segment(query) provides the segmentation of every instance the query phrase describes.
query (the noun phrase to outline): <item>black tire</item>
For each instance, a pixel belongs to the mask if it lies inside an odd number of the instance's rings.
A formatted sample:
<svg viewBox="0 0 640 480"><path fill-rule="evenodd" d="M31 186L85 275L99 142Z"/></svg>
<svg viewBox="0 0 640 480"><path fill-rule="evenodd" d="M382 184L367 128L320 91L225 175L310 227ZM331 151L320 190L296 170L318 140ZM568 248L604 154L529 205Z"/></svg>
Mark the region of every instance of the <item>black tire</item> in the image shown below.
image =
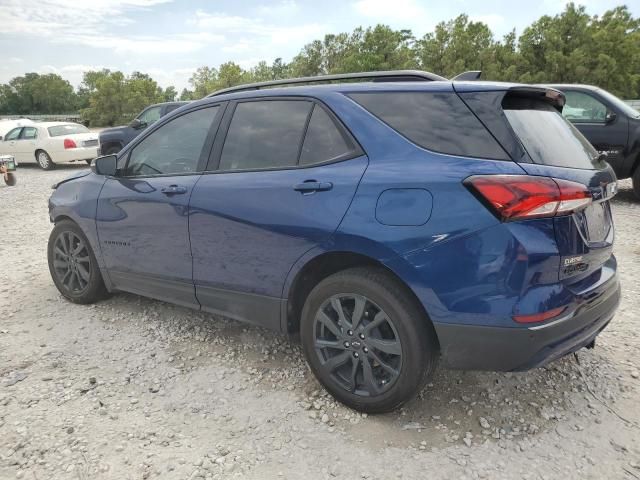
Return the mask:
<svg viewBox="0 0 640 480"><path fill-rule="evenodd" d="M434 371L439 357L438 342L432 325L415 299L403 284L382 269L369 267L358 267L339 272L324 279L311 292L307 298L302 312L300 333L303 351L312 371L320 382L337 400L358 411L370 413L380 413L392 411L418 394ZM356 309L356 296L364 300L366 307L360 307L356 328L361 333L340 327L342 321L338 315L331 328L325 328L327 315L331 316L333 311L337 312L333 302L337 299L344 316L353 325L353 314ZM367 378L365 374L365 361L371 378L378 374L394 377L385 383L385 378L375 378L373 393L367 390ZM381 339L379 331L383 327L366 328L378 323L376 312L389 320L383 322L388 340ZM380 339L390 343L401 352L388 355L374 345L381 345ZM348 363L340 366L342 373L337 368L329 372L327 365L337 363L332 360L346 357L351 357ZM383 362L388 367L393 361L396 365L390 370L381 367ZM349 311L349 297L354 299L353 307ZM343 337L333 333L336 326ZM342 346L333 346L333 342L342 343ZM325 348L326 342L331 342L332 346ZM351 381L347 382L346 376L351 376ZM324 320L318 320L324 312ZM333 338L327 341L326 334ZM328 356L329 351L337 352Z"/></svg>
<svg viewBox="0 0 640 480"><path fill-rule="evenodd" d="M63 296L74 303L83 304L90 304L106 297L107 293L95 256L86 237L77 224L70 220L62 220L55 225L50 235L47 249L49 270L55 285ZM84 248L78 252L77 256L73 255L74 259L67 253L80 248L80 242L84 243ZM61 275L66 267L76 270L71 272L69 277ZM66 246L61 246L59 241L65 242ZM70 266L69 262L75 263L76 267ZM83 265L81 272L78 265ZM70 283L65 285L65 278ZM61 251L66 254L61 256ZM63 266L65 262L67 266Z"/></svg>
<svg viewBox="0 0 640 480"><path fill-rule="evenodd" d="M47 152L43 150L37 150L35 153L36 161L40 167L44 170L50 170L56 166Z"/></svg>
<svg viewBox="0 0 640 480"><path fill-rule="evenodd" d="M17 181L17 178L15 173L9 172L6 174L5 181L6 185L11 186L12 186L16 185Z"/></svg>
<svg viewBox="0 0 640 480"><path fill-rule="evenodd" d="M88 165L91 165L92 161L92 159L87 159L85 160Z"/></svg>
<svg viewBox="0 0 640 480"><path fill-rule="evenodd" d="M633 174L632 179L633 189L636 196L640 201L640 163L636 168Z"/></svg>

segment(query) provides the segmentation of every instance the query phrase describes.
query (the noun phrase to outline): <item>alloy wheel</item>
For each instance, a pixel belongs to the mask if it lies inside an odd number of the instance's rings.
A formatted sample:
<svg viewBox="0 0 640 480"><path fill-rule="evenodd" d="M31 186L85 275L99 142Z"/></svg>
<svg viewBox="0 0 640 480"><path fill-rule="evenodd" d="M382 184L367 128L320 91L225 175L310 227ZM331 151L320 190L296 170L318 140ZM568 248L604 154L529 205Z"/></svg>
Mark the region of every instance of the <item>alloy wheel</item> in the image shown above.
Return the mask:
<svg viewBox="0 0 640 480"><path fill-rule="evenodd" d="M84 241L77 235L70 231L64 231L59 234L54 243L53 260L53 266L55 274L60 283L64 289L73 294L80 294L88 287L91 276L91 262L88 248Z"/></svg>
<svg viewBox="0 0 640 480"><path fill-rule="evenodd" d="M356 395L368 397L380 395L389 389L400 375L402 364L402 347L398 333L391 318L376 304L366 296L354 294L339 294L331 297L322 304L315 316L313 329L314 335L314 348L320 360L321 366L342 388Z"/></svg>

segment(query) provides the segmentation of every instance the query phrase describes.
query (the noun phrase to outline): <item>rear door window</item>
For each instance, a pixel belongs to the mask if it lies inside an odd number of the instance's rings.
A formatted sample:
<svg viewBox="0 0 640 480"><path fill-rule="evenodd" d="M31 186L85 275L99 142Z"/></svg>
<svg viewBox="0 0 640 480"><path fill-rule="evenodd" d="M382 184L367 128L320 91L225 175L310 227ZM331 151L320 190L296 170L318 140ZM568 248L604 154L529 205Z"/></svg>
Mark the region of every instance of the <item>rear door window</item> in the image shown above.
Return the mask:
<svg viewBox="0 0 640 480"><path fill-rule="evenodd" d="M511 126L534 163L563 167L589 169L602 166L597 152L583 135L551 105L543 101L531 98L512 97L506 96L503 102L503 108L506 116Z"/></svg>
<svg viewBox="0 0 640 480"><path fill-rule="evenodd" d="M509 160L509 156L458 96L452 92L437 93L427 92L369 92L365 93L351 93L350 97L374 115L414 143L426 149L436 152L460 156L477 157L490 159Z"/></svg>
<svg viewBox="0 0 640 480"><path fill-rule="evenodd" d="M334 121L328 113L323 108L316 104L314 107L303 144L299 164L302 165L309 165L342 159L354 154L356 150L356 148L352 140L345 135L336 125Z"/></svg>
<svg viewBox="0 0 640 480"><path fill-rule="evenodd" d="M37 138L37 129L33 127L24 127L24 128L21 134L21 138L24 139L33 139Z"/></svg>
<svg viewBox="0 0 640 480"><path fill-rule="evenodd" d="M223 147L218 170L245 170L292 167L297 165L299 152L305 129L313 103L305 100L265 100L238 103L235 110Z"/></svg>

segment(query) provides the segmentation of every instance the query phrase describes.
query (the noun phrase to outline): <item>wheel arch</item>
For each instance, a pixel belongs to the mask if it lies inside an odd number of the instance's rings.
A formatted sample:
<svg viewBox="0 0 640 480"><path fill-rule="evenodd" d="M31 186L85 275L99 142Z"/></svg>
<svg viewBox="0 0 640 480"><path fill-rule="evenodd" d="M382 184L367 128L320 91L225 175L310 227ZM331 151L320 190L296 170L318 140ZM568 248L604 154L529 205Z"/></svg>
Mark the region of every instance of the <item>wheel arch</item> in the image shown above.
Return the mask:
<svg viewBox="0 0 640 480"><path fill-rule="evenodd" d="M319 253L307 259L299 269L294 274L290 275L291 280L285 287L285 303L284 318L286 322L283 326L283 330L288 334L294 336L299 333L301 312L307 297L313 288L321 281L329 276L344 270L356 267L366 267L379 268L399 282L413 299L423 314L423 318L432 329L433 324L423 304L410 287L399 275L381 261L361 253L350 251L343 250L339 251L331 251ZM438 340L434 329L434 337Z"/></svg>

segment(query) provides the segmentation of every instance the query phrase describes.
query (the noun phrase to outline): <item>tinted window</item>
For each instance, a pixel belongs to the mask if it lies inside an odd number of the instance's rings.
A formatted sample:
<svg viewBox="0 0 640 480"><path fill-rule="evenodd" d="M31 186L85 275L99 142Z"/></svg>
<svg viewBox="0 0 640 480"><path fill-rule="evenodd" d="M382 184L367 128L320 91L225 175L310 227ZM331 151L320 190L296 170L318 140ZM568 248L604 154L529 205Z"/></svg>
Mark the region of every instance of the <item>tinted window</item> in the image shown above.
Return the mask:
<svg viewBox="0 0 640 480"><path fill-rule="evenodd" d="M161 115L161 105L156 107L152 107L146 110L139 115L138 119L142 122L147 123L145 124L150 125L160 119Z"/></svg>
<svg viewBox="0 0 640 480"><path fill-rule="evenodd" d="M219 169L226 170L272 168L296 166L300 145L312 103L307 101L279 101L259 101L245 102L237 104L225 141L221 156Z"/></svg>
<svg viewBox="0 0 640 480"><path fill-rule="evenodd" d="M49 136L53 137L81 133L87 133L90 131L85 126L78 124L68 124L64 125L58 125L47 128Z"/></svg>
<svg viewBox="0 0 640 480"><path fill-rule="evenodd" d="M574 122L599 123L605 123L607 108L604 104L597 100L592 96L585 93L574 91L565 91L566 102L563 108L562 115L569 120Z"/></svg>
<svg viewBox="0 0 640 480"><path fill-rule="evenodd" d="M125 176L169 174L195 172L197 167L206 139L219 107L215 106L198 110L185 114L173 119L150 134L132 150L125 171Z"/></svg>
<svg viewBox="0 0 640 480"><path fill-rule="evenodd" d="M167 106L165 111L165 115L174 110L182 106L182 104L172 104L174 105L169 105Z"/></svg>
<svg viewBox="0 0 640 480"><path fill-rule="evenodd" d="M300 165L306 165L324 162L336 159L354 152L354 147L349 139L345 138L341 131L337 128L334 121L322 107L315 105L309 124L303 145L300 158Z"/></svg>
<svg viewBox="0 0 640 480"><path fill-rule="evenodd" d="M455 93L407 92L352 93L350 97L390 126L413 142L424 148L437 152L456 155L497 159L505 159L509 158L501 147Z"/></svg>
<svg viewBox="0 0 640 480"><path fill-rule="evenodd" d="M532 160L536 163L555 166L590 169L599 164L598 159L598 153L576 128L561 115L554 107L543 101L523 98L513 98L507 97L503 102L503 107L508 120Z"/></svg>
<svg viewBox="0 0 640 480"><path fill-rule="evenodd" d="M21 136L22 139L33 139L37 138L37 129L33 127L24 127Z"/></svg>
<svg viewBox="0 0 640 480"><path fill-rule="evenodd" d="M6 141L12 140L16 140L20 134L22 127L19 127L14 129L7 133L4 139Z"/></svg>

